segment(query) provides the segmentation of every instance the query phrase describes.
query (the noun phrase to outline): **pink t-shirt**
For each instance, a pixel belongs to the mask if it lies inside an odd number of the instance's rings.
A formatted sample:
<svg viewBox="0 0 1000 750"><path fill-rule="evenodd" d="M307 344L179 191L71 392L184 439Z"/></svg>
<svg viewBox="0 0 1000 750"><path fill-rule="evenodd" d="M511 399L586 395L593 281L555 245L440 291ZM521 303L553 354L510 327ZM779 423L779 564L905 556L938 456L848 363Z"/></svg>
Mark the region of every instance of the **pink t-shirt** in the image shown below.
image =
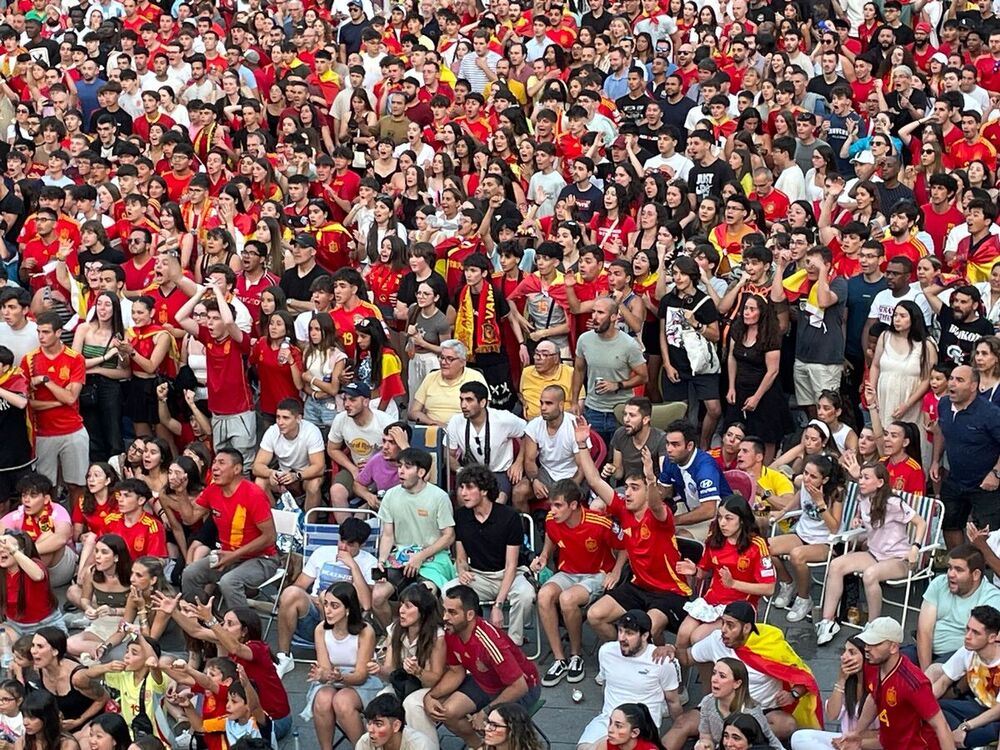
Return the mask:
<svg viewBox="0 0 1000 750"><path fill-rule="evenodd" d="M0 525L5 529L18 530L22 530L30 533L30 529L25 527L24 522L25 515L23 506L3 516L0 520ZM72 524L71 518L69 512L62 506L55 502L51 502L51 521L53 527L57 524ZM70 546L74 543L71 537L67 542L67 546Z"/></svg>
<svg viewBox="0 0 1000 750"><path fill-rule="evenodd" d="M861 497L859 504L862 523L867 532L868 551L879 562L890 559L906 559L910 548L908 525L915 515L915 511L898 497L894 495L889 496L883 524L876 528L872 528L871 519L871 503L869 498Z"/></svg>

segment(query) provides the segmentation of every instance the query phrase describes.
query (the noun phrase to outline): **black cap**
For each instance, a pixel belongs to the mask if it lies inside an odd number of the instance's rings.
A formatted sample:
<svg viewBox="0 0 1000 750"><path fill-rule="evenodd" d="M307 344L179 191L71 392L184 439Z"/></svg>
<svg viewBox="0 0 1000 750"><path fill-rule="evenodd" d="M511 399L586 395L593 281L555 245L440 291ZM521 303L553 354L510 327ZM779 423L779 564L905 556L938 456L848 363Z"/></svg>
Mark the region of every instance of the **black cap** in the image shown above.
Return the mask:
<svg viewBox="0 0 1000 750"><path fill-rule="evenodd" d="M342 387L341 392L347 397L356 397L371 398L371 390L367 384L360 382L352 382Z"/></svg>
<svg viewBox="0 0 1000 750"><path fill-rule="evenodd" d="M651 619L645 611L638 609L630 609L616 621L616 626L627 630L631 630L640 633L651 633L652 625Z"/></svg>
<svg viewBox="0 0 1000 750"><path fill-rule="evenodd" d="M726 606L723 615L731 617L746 624L751 624L751 631L755 633L759 633L756 624L756 611L749 602L742 600L732 602Z"/></svg>

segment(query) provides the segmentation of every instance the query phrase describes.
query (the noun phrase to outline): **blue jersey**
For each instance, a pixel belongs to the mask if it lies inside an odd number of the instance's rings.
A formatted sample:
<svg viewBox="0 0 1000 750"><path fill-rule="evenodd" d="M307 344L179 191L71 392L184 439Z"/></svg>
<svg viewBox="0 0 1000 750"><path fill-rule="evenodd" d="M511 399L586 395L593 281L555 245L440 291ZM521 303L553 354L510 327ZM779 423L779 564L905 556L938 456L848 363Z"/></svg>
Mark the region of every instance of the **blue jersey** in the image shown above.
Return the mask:
<svg viewBox="0 0 1000 750"><path fill-rule="evenodd" d="M718 464L707 452L695 449L687 463L683 465L678 465L666 460L658 480L661 485L673 488L675 501L683 501L690 512L696 510L702 502L718 502L725 496L731 494L731 490Z"/></svg>

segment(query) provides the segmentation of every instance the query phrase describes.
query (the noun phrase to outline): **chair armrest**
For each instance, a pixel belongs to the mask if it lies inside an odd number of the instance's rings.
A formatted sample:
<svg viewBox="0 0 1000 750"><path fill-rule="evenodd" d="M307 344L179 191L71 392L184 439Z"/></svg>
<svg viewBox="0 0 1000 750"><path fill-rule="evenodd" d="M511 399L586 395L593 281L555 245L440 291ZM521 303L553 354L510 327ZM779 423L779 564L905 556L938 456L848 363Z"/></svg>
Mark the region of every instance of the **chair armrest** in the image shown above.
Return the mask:
<svg viewBox="0 0 1000 750"><path fill-rule="evenodd" d="M865 529L860 527L855 529L851 529L831 535L830 539L830 543L833 544L844 542L845 543L865 534Z"/></svg>

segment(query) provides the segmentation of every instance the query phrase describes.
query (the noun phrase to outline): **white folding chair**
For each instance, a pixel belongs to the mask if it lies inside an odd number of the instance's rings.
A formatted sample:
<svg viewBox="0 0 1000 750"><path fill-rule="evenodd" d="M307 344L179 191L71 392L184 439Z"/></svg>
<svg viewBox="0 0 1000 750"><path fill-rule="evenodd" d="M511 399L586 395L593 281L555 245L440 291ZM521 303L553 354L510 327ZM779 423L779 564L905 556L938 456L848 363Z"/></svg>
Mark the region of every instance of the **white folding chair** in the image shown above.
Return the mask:
<svg viewBox="0 0 1000 750"><path fill-rule="evenodd" d="M286 576L291 567L290 562L294 552L291 546L285 556L282 564L271 577L258 586L258 596L248 601L249 605L257 611L266 622L263 636L266 640L273 621L277 615L280 595L287 584ZM294 535L298 528L299 515L297 512L272 509L272 517L277 536L288 535ZM259 598L261 593L276 584L276 588L273 598Z"/></svg>
<svg viewBox="0 0 1000 750"><path fill-rule="evenodd" d="M821 585L821 603L826 585L826 572L834 555L835 549L838 545L849 544L852 539L860 534L860 530L850 530L850 524L856 512L858 499L858 484L852 481L846 485L840 527L837 533L831 536L828 546L827 558L823 561L806 563L812 573L813 582ZM802 510L797 510L785 514L782 520L795 519L802 515ZM763 622L767 623L773 597L768 597ZM777 524L771 524L769 539L780 534ZM824 571L821 577L816 576L816 572L820 569Z"/></svg>

